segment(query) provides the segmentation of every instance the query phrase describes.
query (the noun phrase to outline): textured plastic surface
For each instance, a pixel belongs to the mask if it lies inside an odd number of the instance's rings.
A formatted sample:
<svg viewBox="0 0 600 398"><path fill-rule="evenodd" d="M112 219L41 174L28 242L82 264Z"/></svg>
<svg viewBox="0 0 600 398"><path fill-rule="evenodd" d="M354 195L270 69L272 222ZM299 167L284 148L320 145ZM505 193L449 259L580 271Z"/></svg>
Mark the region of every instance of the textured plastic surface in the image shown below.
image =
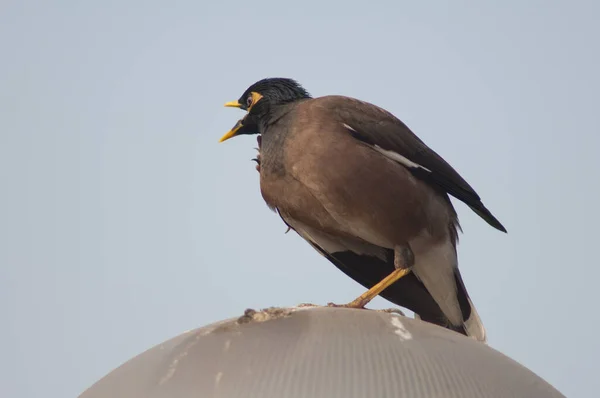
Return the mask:
<svg viewBox="0 0 600 398"><path fill-rule="evenodd" d="M357 398L372 397L453 398L564 397L557 390L523 366L484 344L436 326L395 314L377 311L339 308L307 307L247 311L244 316L184 333L137 356L106 376L82 394L81 398L164 398L212 397L229 398Z"/></svg>

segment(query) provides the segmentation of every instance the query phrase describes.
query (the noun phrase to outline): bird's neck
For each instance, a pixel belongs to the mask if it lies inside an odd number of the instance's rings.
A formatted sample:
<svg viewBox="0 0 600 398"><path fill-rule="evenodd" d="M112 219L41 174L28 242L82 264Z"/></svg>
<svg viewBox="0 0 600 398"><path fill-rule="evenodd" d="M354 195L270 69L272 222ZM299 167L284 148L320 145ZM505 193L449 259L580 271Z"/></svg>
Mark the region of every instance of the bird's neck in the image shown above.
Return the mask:
<svg viewBox="0 0 600 398"><path fill-rule="evenodd" d="M292 102L279 105L269 105L269 107L263 114L258 117L258 122L259 132L264 135L269 134L269 130L272 130L274 126L292 110L297 104L297 102Z"/></svg>
<svg viewBox="0 0 600 398"><path fill-rule="evenodd" d="M260 150L261 158L261 175L268 175L281 176L285 174L284 159L284 153L283 149L289 132L288 125L286 119L294 104L286 104L272 108L267 117L259 119L258 123L261 136L261 146Z"/></svg>

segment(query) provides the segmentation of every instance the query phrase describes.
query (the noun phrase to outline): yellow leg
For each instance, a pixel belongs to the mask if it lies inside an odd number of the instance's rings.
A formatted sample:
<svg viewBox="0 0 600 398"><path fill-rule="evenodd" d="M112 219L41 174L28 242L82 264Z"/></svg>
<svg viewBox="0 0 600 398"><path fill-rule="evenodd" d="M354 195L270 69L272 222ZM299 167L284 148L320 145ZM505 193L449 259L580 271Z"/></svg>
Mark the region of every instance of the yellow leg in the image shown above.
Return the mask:
<svg viewBox="0 0 600 398"><path fill-rule="evenodd" d="M405 276L410 272L410 268L404 268L400 269L395 270L385 278L356 299L343 307L356 308L363 308L373 299L377 296L385 289L394 283L398 280Z"/></svg>

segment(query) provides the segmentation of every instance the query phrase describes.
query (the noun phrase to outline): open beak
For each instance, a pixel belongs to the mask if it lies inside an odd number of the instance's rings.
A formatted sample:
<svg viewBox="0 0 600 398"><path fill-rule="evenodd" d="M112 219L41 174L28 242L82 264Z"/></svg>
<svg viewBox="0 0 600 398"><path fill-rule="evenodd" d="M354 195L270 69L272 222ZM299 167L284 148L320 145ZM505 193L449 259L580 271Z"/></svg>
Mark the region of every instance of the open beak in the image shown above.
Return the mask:
<svg viewBox="0 0 600 398"><path fill-rule="evenodd" d="M242 120L239 120L235 125L233 128L220 138L219 143L223 142L235 136L236 136L237 133L243 126Z"/></svg>

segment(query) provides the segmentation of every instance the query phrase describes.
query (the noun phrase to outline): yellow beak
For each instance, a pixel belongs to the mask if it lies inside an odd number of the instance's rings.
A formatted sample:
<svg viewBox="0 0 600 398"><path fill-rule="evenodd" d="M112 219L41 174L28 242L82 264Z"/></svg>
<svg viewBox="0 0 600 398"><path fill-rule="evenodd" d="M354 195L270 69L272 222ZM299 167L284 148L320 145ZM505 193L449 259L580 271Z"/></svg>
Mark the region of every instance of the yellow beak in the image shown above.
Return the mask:
<svg viewBox="0 0 600 398"><path fill-rule="evenodd" d="M236 100L235 101L231 101L224 104L225 107L230 107L241 108L241 104Z"/></svg>
<svg viewBox="0 0 600 398"><path fill-rule="evenodd" d="M220 138L219 143L223 142L235 136L239 130L243 127L242 120L239 120L233 128L228 132Z"/></svg>

